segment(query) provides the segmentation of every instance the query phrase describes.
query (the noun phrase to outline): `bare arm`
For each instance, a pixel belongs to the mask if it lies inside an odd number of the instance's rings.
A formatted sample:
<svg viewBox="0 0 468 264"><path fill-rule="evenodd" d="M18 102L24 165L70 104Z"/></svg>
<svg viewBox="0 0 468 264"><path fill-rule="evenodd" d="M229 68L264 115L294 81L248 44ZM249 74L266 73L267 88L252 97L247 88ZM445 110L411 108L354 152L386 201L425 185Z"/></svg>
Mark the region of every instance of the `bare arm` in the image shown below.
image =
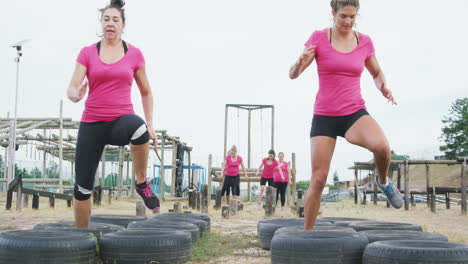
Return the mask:
<svg viewBox="0 0 468 264"><path fill-rule="evenodd" d="M248 178L248 176L243 162L241 162L241 166L243 170L245 177Z"/></svg>
<svg viewBox="0 0 468 264"><path fill-rule="evenodd" d="M301 55L297 61L290 67L289 76L291 79L295 79L300 76L307 67L311 64L315 57L315 45L311 45L313 46L306 47Z"/></svg>
<svg viewBox="0 0 468 264"><path fill-rule="evenodd" d="M289 165L287 169L288 175L288 180L290 186L292 183L292 175L291 170Z"/></svg>
<svg viewBox="0 0 468 264"><path fill-rule="evenodd" d="M279 171L282 179L284 180L284 176L280 165L278 165L277 168Z"/></svg>
<svg viewBox="0 0 468 264"><path fill-rule="evenodd" d="M395 105L397 104L394 98L390 89L388 89L385 77L381 68L376 58L375 53L371 58L365 62L365 65L367 69L373 78L376 86L381 92L384 97L388 99L388 102L390 102Z"/></svg>
<svg viewBox="0 0 468 264"><path fill-rule="evenodd" d="M150 137L153 141L155 151L157 151L157 136L154 130L153 125L153 97L152 93L146 73L145 68L145 64L141 68L136 71L134 77L137 84L139 88L142 99L143 108L147 125Z"/></svg>
<svg viewBox="0 0 468 264"><path fill-rule="evenodd" d="M262 169L264 165L263 166L263 162L262 162L256 173L256 176L258 176L260 172L261 168Z"/></svg>
<svg viewBox="0 0 468 264"><path fill-rule="evenodd" d="M224 161L222 166L221 173L221 178L225 179L224 178L225 172L226 162L227 161Z"/></svg>
<svg viewBox="0 0 468 264"><path fill-rule="evenodd" d="M79 63L76 63L75 69L70 83L67 91L67 95L69 99L73 102L79 102L84 96L86 94L88 82L86 80L83 84L83 81L86 75L87 69L86 67Z"/></svg>

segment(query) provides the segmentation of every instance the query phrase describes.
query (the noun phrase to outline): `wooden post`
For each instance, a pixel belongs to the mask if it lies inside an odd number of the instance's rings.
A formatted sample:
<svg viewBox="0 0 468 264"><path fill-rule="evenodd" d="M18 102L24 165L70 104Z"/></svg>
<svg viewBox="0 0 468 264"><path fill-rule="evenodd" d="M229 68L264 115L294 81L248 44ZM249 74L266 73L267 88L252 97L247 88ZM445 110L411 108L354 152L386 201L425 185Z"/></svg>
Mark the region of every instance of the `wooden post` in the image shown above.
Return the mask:
<svg viewBox="0 0 468 264"><path fill-rule="evenodd" d="M173 139L172 144L172 173L171 192L171 197L174 197L176 180L176 176L177 162L176 163L177 157L177 144Z"/></svg>
<svg viewBox="0 0 468 264"><path fill-rule="evenodd" d="M132 162L132 173L131 188L131 192L130 197L133 198L135 197L135 189L136 173Z"/></svg>
<svg viewBox="0 0 468 264"><path fill-rule="evenodd" d="M55 197L49 197L49 206L50 208L54 208L55 206Z"/></svg>
<svg viewBox="0 0 468 264"><path fill-rule="evenodd" d="M208 166L207 177L208 184L207 188L208 194L208 205L210 204L212 192L212 183L211 178L212 178L211 174L212 168L212 154L209 154Z"/></svg>
<svg viewBox="0 0 468 264"><path fill-rule="evenodd" d="M162 144L160 152L161 152L160 169L160 175L161 173L160 180L160 199L163 200L165 191L164 189L165 185L165 169L164 167L165 153L166 135L163 131L162 136Z"/></svg>
<svg viewBox="0 0 468 264"><path fill-rule="evenodd" d="M34 194L33 196L32 205L32 209L36 209L35 210L39 209L39 196L38 194Z"/></svg>
<svg viewBox="0 0 468 264"><path fill-rule="evenodd" d="M408 161L406 161L405 168L405 176L404 180L405 184L405 197L404 201L405 205L405 210L409 210L409 168Z"/></svg>
<svg viewBox="0 0 468 264"><path fill-rule="evenodd" d="M67 200L67 206L69 209L72 205L72 200Z"/></svg>
<svg viewBox="0 0 468 264"><path fill-rule="evenodd" d="M356 162L355 161L354 172L355 176L354 193L354 203L357 204L358 204L358 190L359 192L358 186L359 182L358 181L358 169L357 165L358 166ZM364 200L363 203L365 204Z"/></svg>
<svg viewBox="0 0 468 264"><path fill-rule="evenodd" d="M214 209L216 209L216 210L221 208L221 202L222 200L221 191L219 188L216 190L215 201Z"/></svg>
<svg viewBox="0 0 468 264"><path fill-rule="evenodd" d="M295 153L292 153L292 172L291 170L292 176L292 195L293 203L297 200L296 197L296 164Z"/></svg>
<svg viewBox="0 0 468 264"><path fill-rule="evenodd" d="M207 201L211 200L208 198L210 197L208 194L208 186L207 184L203 184L202 186L202 190L201 192L202 196L201 207L201 214L208 214L208 208L209 202Z"/></svg>
<svg viewBox="0 0 468 264"><path fill-rule="evenodd" d="M46 176L47 170L46 172L47 163L46 158L47 160L47 153L44 149L43 154L42 171L42 178L47 178L47 174ZM46 129L44 129L44 137L46 134ZM43 144L46 145L46 143Z"/></svg>
<svg viewBox="0 0 468 264"><path fill-rule="evenodd" d="M29 195L25 194L23 197L23 207L26 208L28 207L29 197Z"/></svg>
<svg viewBox="0 0 468 264"><path fill-rule="evenodd" d="M448 193L445 193L446 203L446 209L450 209L450 193L446 192Z"/></svg>
<svg viewBox="0 0 468 264"><path fill-rule="evenodd" d="M431 212L435 213L436 211L436 201L435 188L433 188L433 193L431 195Z"/></svg>
<svg viewBox="0 0 468 264"><path fill-rule="evenodd" d="M273 105L271 109L272 113L271 128L271 149L274 149L274 111L275 113L274 108L274 107Z"/></svg>
<svg viewBox="0 0 468 264"><path fill-rule="evenodd" d="M388 208L390 208L390 204L387 199L386 206Z"/></svg>
<svg viewBox="0 0 468 264"><path fill-rule="evenodd" d="M194 210L195 210L197 206L197 202L196 202L198 194L197 195L197 191L198 190L194 189L192 191L192 200L190 205L193 211Z"/></svg>
<svg viewBox="0 0 468 264"><path fill-rule="evenodd" d="M9 143L8 147L9 151L8 158L8 170L7 187L9 190L9 185L14 178L15 176L15 144L16 146L15 139L16 134L15 136L16 131L15 126L15 120L10 120L9 133Z"/></svg>
<svg viewBox="0 0 468 264"><path fill-rule="evenodd" d="M303 218L304 218L304 207L302 206L298 208L298 217Z"/></svg>
<svg viewBox="0 0 468 264"><path fill-rule="evenodd" d="M62 193L63 193L63 100L60 100L60 113L59 132L59 192Z"/></svg>
<svg viewBox="0 0 468 264"><path fill-rule="evenodd" d="M275 210L275 201L276 197L275 188L270 186L267 186L265 189L266 198L265 203L265 216L268 217L272 216L274 214Z"/></svg>
<svg viewBox="0 0 468 264"><path fill-rule="evenodd" d="M430 186L430 175L429 164L427 164L425 165L426 171L426 191ZM430 195L428 192L427 197L427 207L430 207Z"/></svg>
<svg viewBox="0 0 468 264"><path fill-rule="evenodd" d="M230 211L229 206L222 206L221 214L223 218L228 219L229 219L230 214L229 213Z"/></svg>
<svg viewBox="0 0 468 264"><path fill-rule="evenodd" d="M120 199L122 195L123 176L123 164L124 166L123 157L123 146L120 146L119 149L119 163L118 180L117 197L117 199Z"/></svg>
<svg viewBox="0 0 468 264"><path fill-rule="evenodd" d="M231 199L229 205L230 211L230 215L234 216L235 214L236 216L237 210L237 200L233 199Z"/></svg>
<svg viewBox="0 0 468 264"><path fill-rule="evenodd" d="M366 189L364 189L363 192L363 198L361 203L364 205L366 205L367 201ZM356 203L356 198L355 201Z"/></svg>
<svg viewBox="0 0 468 264"><path fill-rule="evenodd" d="M22 174L20 173L17 177L19 182L18 182L16 190L16 211L21 211L22 207Z"/></svg>
<svg viewBox="0 0 468 264"><path fill-rule="evenodd" d="M173 206L174 206L174 212L177 213L181 212L182 210L180 202L175 202Z"/></svg>
<svg viewBox="0 0 468 264"><path fill-rule="evenodd" d="M146 210L144 205L142 201L137 201L136 204L136 216L146 216Z"/></svg>
<svg viewBox="0 0 468 264"><path fill-rule="evenodd" d="M106 147L104 147L101 159L102 163L101 161L101 167L102 165L101 170L101 182L102 182L101 186L105 186L105 178L106 176L105 171L106 165L105 167L106 161Z"/></svg>
<svg viewBox="0 0 468 264"><path fill-rule="evenodd" d="M377 205L378 198L377 189L377 185L375 181L375 177L376 178L378 179L376 169L374 166L374 170L373 179L374 177L373 186L374 193L373 197L373 201L374 205Z"/></svg>
<svg viewBox="0 0 468 264"><path fill-rule="evenodd" d="M401 168L400 164L398 164L398 168L397 181L397 189L400 190L401 190Z"/></svg>
<svg viewBox="0 0 468 264"><path fill-rule="evenodd" d="M194 189L190 188L188 190L188 206L192 207L193 203L193 202L194 196L195 198L193 191L194 193Z"/></svg>
<svg viewBox="0 0 468 264"><path fill-rule="evenodd" d="M8 148L5 148L4 161L4 171L3 178L7 179L8 177ZM5 193L7 192L8 187L8 183L2 183L2 192Z"/></svg>
<svg viewBox="0 0 468 264"><path fill-rule="evenodd" d="M248 112L248 160L247 164L248 168L251 168L251 110L249 107ZM247 186L247 201L250 202L251 198L251 186L250 181L248 181Z"/></svg>
<svg viewBox="0 0 468 264"><path fill-rule="evenodd" d="M13 190L9 190L7 191L6 206L6 210L10 210L12 206L13 192ZM7 189L9 189L8 187Z"/></svg>
<svg viewBox="0 0 468 264"><path fill-rule="evenodd" d="M130 174L130 156L128 153L126 156L127 163L126 168L126 176L125 187L127 188L125 188L127 196L129 196L129 191L128 187L130 178L131 177Z"/></svg>
<svg viewBox="0 0 468 264"><path fill-rule="evenodd" d="M226 104L225 109L225 119L224 136L224 149L223 153L221 157L225 157L225 156L227 152L227 138L228 122L228 107Z"/></svg>
<svg viewBox="0 0 468 264"><path fill-rule="evenodd" d="M197 211L200 211L201 209L201 192L197 192L196 201L196 207Z"/></svg>
<svg viewBox="0 0 468 264"><path fill-rule="evenodd" d="M108 191L108 205L111 205L112 201L112 186Z"/></svg>
<svg viewBox="0 0 468 264"><path fill-rule="evenodd" d="M411 206L414 207L416 206L415 197L414 193L409 194L411 195Z"/></svg>
<svg viewBox="0 0 468 264"><path fill-rule="evenodd" d="M465 157L461 167L461 208L462 214L467 214L467 191L466 172L467 161L466 157Z"/></svg>

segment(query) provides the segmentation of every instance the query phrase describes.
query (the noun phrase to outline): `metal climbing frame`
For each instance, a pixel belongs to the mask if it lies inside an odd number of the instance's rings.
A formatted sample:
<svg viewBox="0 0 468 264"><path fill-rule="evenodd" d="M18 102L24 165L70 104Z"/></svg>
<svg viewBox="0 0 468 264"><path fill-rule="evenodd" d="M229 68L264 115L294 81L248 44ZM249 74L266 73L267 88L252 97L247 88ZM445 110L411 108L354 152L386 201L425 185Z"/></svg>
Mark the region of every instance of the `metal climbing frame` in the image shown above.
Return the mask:
<svg viewBox="0 0 468 264"><path fill-rule="evenodd" d="M198 191L201 191L201 188L202 184L207 184L207 170L205 167L198 165L185 165L184 167L184 171L185 169L189 171L189 185L192 185L194 181L193 178L193 173L194 171L198 171L198 180L197 187ZM161 185L161 165L155 164L153 166L153 192L155 193L159 193L163 200L165 197L165 193L163 189L163 185ZM164 169L171 169L174 167L171 165L164 165ZM157 172L157 177L156 175ZM173 182L172 185L174 184Z"/></svg>

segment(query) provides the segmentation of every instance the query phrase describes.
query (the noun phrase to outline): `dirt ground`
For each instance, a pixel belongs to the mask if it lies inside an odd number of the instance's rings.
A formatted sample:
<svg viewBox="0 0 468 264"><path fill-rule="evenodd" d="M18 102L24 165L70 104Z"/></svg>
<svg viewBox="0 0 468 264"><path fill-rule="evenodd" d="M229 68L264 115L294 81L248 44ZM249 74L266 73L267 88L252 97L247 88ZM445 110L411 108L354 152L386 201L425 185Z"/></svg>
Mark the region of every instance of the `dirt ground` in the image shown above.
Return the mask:
<svg viewBox="0 0 468 264"><path fill-rule="evenodd" d="M448 237L450 242L468 243L468 216L461 214L460 206L452 205L452 209L446 210L444 205L438 205L436 213L431 213L428 207L424 204L418 204L407 211L386 208L385 203L380 201L376 207L372 204L364 205L355 205L352 200L343 200L336 203L323 203L321 209L321 217L331 217L335 216L367 218L384 221L415 223L421 225L425 231L443 234ZM212 218L211 228L213 233L217 233L226 240L220 243L221 248L224 244L233 246L225 252L233 252L229 255L210 257L200 260L194 259L193 263L220 263L227 264L252 263L257 264L270 263L269 252L259 248L257 233L257 223L260 219L264 219L264 211L257 208L257 203L244 203L244 209L228 219L222 219L220 210L214 210L211 204L208 215ZM55 210L48 207L48 199L41 198L39 210L31 210L31 199L28 208L24 208L19 212L15 210L15 204L10 211L5 210L5 194L0 194L0 231L32 229L35 224L53 222L60 220L73 220L72 208L67 208L65 201L57 200ZM101 208L93 208L93 213L98 214L108 213L115 214L135 214L135 203L137 199L126 198L118 201L114 199L111 204L104 203ZM275 217L294 217L290 210L277 210ZM161 212L166 212L173 206L173 202L163 202ZM238 243L229 244L227 240L234 240ZM147 212L147 217L152 217L152 213Z"/></svg>

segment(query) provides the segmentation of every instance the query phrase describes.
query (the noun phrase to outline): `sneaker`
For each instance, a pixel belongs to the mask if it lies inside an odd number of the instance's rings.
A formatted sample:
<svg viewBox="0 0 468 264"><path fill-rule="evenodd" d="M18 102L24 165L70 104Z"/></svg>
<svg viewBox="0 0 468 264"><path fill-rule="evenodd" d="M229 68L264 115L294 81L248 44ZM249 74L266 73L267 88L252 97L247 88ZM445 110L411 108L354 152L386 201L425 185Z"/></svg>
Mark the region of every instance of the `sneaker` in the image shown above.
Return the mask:
<svg viewBox="0 0 468 264"><path fill-rule="evenodd" d="M381 185L379 182L378 175L376 175L375 182L380 188L387 197L388 202L394 207L394 208L399 209L403 206L403 199L400 192L399 191L392 181L387 176L387 180L389 184L386 186Z"/></svg>
<svg viewBox="0 0 468 264"><path fill-rule="evenodd" d="M150 187L151 185L149 181L145 183L137 185L135 181L135 185L136 187L135 190L137 195L143 200L145 207L149 210L154 211L159 209L160 207L160 202L157 196L151 191Z"/></svg>

